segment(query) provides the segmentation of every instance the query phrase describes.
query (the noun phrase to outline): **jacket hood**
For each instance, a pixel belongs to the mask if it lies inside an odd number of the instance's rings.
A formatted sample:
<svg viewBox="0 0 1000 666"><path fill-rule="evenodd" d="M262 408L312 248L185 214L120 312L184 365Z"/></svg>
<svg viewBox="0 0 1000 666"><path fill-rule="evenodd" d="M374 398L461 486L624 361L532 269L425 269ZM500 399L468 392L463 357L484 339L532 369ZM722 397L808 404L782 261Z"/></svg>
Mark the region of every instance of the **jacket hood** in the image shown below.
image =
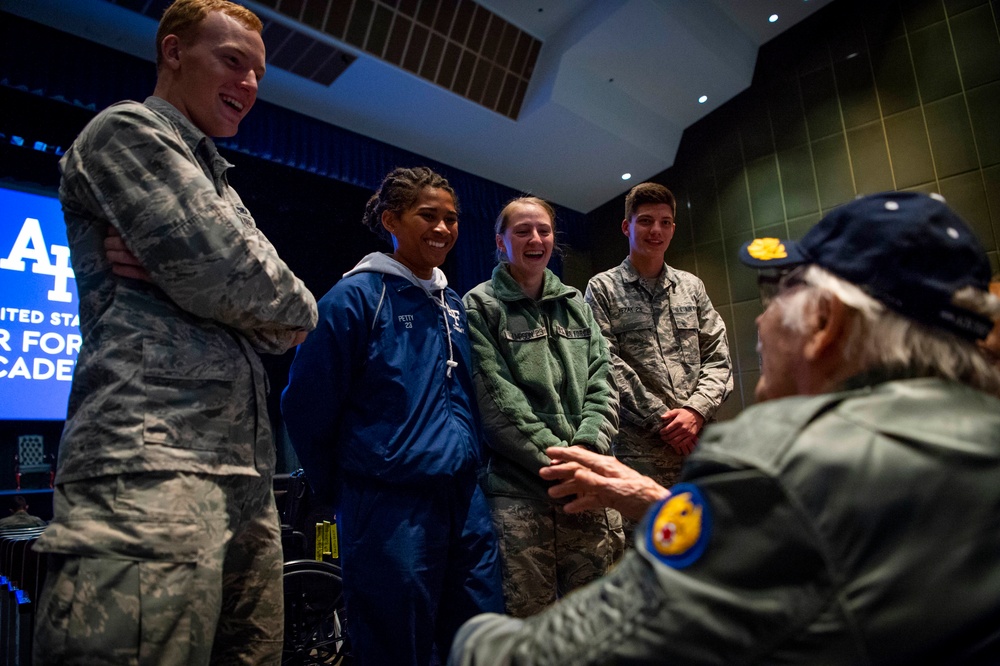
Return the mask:
<svg viewBox="0 0 1000 666"><path fill-rule="evenodd" d="M387 254L380 252L374 252L367 255L352 269L342 276L346 277L363 272L375 272L403 277L430 294L422 281L413 274L411 270ZM431 282L433 291L441 290L449 286L446 276L439 268L435 267L432 272Z"/></svg>
<svg viewBox="0 0 1000 666"><path fill-rule="evenodd" d="M446 363L447 369L447 377L451 378L453 369L459 365L455 358L455 352L452 340L452 324L449 320L450 315L457 324L461 311L451 309L446 300L445 289L448 285L446 277L438 267L433 268L431 277L429 281L422 281L413 274L411 270L385 253L377 252L365 256L354 269L345 274L344 277L363 272L373 272L398 276L406 279L423 291L439 309L440 315L444 321L444 328L447 339L448 358Z"/></svg>

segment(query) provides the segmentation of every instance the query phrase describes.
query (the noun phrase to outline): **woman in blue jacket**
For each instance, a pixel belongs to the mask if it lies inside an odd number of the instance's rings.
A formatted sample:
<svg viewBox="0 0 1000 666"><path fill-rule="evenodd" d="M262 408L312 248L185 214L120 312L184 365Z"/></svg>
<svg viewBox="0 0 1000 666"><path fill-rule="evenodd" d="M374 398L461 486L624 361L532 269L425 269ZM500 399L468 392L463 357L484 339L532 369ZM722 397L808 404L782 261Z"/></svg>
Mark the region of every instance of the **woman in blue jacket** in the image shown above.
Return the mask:
<svg viewBox="0 0 1000 666"><path fill-rule="evenodd" d="M461 622L482 611L503 611L496 540L491 530L488 507L475 480L480 457L465 310L439 268L458 237L458 200L446 180L428 168L392 170L367 205L363 223L394 246L391 254L371 253L321 298L319 326L298 349L281 406L291 440L312 485L328 498L336 496L346 610L353 651L360 665L430 665L435 644L442 660Z"/></svg>

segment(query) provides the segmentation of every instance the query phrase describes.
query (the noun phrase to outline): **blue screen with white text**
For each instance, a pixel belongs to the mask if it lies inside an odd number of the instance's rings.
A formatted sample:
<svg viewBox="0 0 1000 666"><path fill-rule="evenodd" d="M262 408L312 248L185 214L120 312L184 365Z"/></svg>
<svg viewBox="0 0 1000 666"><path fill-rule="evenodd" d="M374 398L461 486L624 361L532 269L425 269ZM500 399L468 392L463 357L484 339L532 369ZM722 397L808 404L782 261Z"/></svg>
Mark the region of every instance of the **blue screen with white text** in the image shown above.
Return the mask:
<svg viewBox="0 0 1000 666"><path fill-rule="evenodd" d="M61 420L66 418L67 403L73 372L81 343L78 318L78 299L61 208L57 198L0 186L0 420Z"/></svg>

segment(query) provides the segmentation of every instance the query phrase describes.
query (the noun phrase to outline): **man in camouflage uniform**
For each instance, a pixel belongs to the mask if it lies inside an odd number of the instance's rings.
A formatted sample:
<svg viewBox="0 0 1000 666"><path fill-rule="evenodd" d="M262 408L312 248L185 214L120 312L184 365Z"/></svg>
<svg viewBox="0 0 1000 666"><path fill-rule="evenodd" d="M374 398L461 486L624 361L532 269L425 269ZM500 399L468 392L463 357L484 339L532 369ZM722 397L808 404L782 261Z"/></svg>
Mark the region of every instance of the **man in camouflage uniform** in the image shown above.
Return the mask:
<svg viewBox="0 0 1000 666"><path fill-rule="evenodd" d="M33 515L28 512L29 507L24 496L20 495L14 495L10 502L10 515L0 520L0 529L4 529L43 526L47 523L39 517Z"/></svg>
<svg viewBox="0 0 1000 666"><path fill-rule="evenodd" d="M36 547L49 555L48 574L37 613L36 663L45 664L279 664L283 629L280 533L271 485L275 456L266 407L267 380L258 352L280 353L300 342L317 321L315 299L280 259L226 180L229 165L208 136L232 136L253 104L265 65L260 19L244 8L221 0L179 0L166 10L158 31L158 79L154 94L143 103L121 102L102 112L87 126L63 158L60 190L79 295L83 338L60 449L53 520Z"/></svg>
<svg viewBox="0 0 1000 666"><path fill-rule="evenodd" d="M678 478L683 461L694 448L704 424L711 419L734 387L724 322L712 305L700 278L667 265L663 258L675 231L676 200L668 189L656 183L642 183L633 188L626 197L626 211L621 230L629 239L629 256L617 267L599 274L590 279L585 296L610 347L614 374L620 396L620 432L614 446L615 457L668 488Z"/></svg>

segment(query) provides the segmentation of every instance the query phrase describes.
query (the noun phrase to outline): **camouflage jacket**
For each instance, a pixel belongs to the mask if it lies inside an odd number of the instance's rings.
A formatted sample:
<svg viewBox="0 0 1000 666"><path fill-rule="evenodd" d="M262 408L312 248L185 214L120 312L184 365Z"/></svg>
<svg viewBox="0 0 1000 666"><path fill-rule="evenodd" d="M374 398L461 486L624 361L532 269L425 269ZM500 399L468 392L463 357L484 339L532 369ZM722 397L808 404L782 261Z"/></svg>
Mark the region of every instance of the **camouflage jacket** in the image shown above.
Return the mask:
<svg viewBox="0 0 1000 666"><path fill-rule="evenodd" d="M544 452L547 447L579 445L602 454L610 453L611 441L618 429L617 397L613 384L607 348L592 315L576 289L566 286L550 271L546 269L542 297L536 301L527 297L502 263L494 269L492 279L475 287L465 297L475 368L473 377L487 444L491 454L484 486L486 494L547 499L547 483L538 476L538 470L551 462Z"/></svg>
<svg viewBox="0 0 1000 666"><path fill-rule="evenodd" d="M80 300L80 321L83 338L69 401L68 416L60 447L57 481L61 483L126 472L157 471L252 475L273 470L274 450L266 408L267 379L257 352L280 353L288 349L297 330L314 328L317 317L315 298L279 258L225 178L230 164L218 153L215 144L170 104L152 96L143 104L122 101L94 117L62 159L60 193ZM112 225L152 278L152 283L113 276L102 245Z"/></svg>
<svg viewBox="0 0 1000 666"><path fill-rule="evenodd" d="M46 521L39 517L30 514L24 511L18 511L0 520L0 529L6 529L26 527L36 527L46 525Z"/></svg>
<svg viewBox="0 0 1000 666"><path fill-rule="evenodd" d="M651 294L628 258L621 265L590 278L585 296L610 347L614 373L620 396L620 411L623 434L633 433L659 443L660 416L671 408L689 407L709 421L732 390L733 378L725 325L709 299L702 281L694 275L665 265Z"/></svg>

